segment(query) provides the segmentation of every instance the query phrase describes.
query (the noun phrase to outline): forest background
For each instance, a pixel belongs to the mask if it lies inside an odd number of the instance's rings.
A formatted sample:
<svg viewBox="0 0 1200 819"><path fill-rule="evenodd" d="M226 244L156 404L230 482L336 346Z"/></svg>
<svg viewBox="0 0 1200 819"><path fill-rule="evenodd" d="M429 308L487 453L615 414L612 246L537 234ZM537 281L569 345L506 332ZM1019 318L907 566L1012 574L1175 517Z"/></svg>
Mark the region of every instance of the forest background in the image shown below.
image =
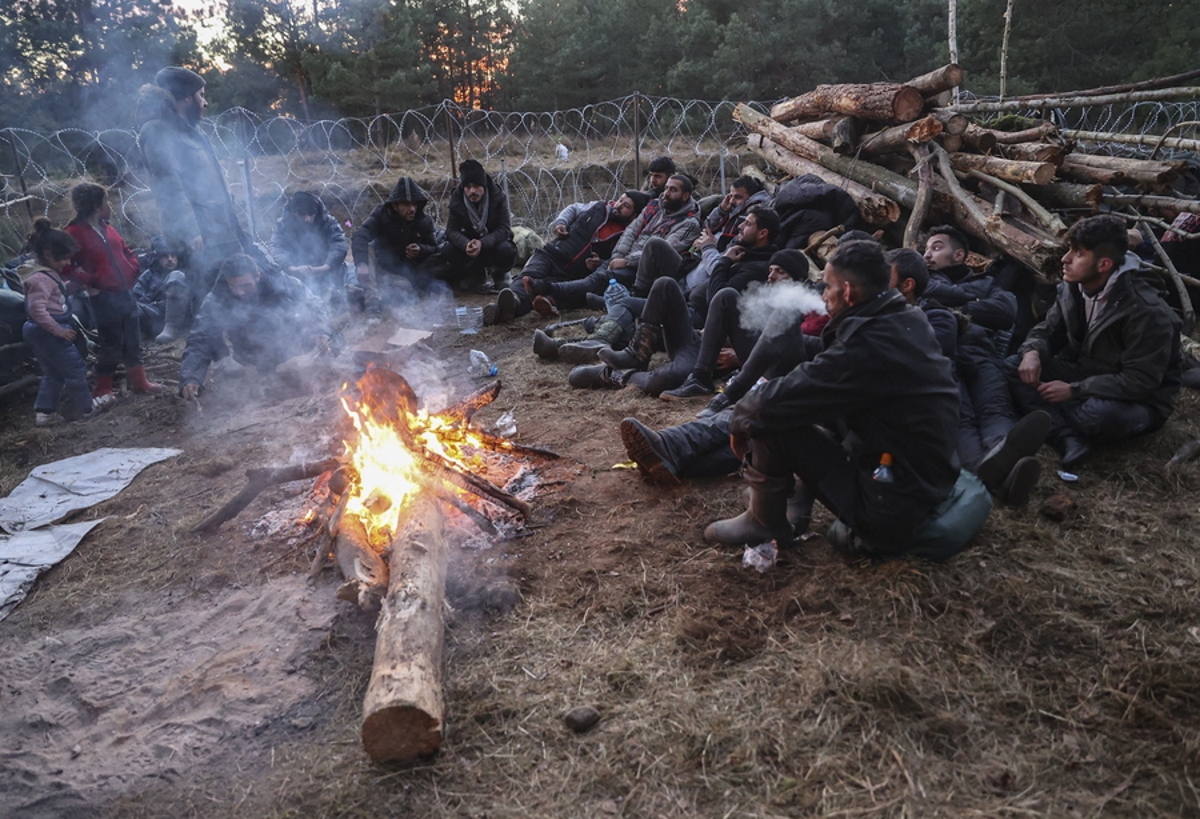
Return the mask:
<svg viewBox="0 0 1200 819"><path fill-rule="evenodd" d="M563 110L634 92L699 100L775 100L826 82L901 81L948 61L948 6L943 0L520 0L185 0L12 0L0 7L0 63L7 92L0 99L0 126L45 132L73 126L93 130L131 127L136 89L165 64L184 64L206 75L211 111L240 107L262 114L293 116L301 120L366 117L449 101L470 108L518 111ZM1166 0L1076 0L1038 4L1015 0L1012 19L1005 91L1014 94L1085 88L1183 72L1195 66L1194 44L1200 41L1200 8ZM957 43L971 92L984 96L999 91L1006 0L956 0Z"/></svg>

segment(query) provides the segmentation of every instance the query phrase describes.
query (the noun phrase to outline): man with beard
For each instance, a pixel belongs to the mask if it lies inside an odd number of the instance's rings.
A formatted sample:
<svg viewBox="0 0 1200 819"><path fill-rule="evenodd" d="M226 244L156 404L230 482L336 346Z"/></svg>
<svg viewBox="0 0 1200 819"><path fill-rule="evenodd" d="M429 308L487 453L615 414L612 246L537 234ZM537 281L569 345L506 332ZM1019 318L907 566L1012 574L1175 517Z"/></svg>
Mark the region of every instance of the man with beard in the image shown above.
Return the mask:
<svg viewBox="0 0 1200 819"><path fill-rule="evenodd" d="M664 391L679 387L696 366L701 347L699 328L704 326L704 317L688 306L679 281L665 275L654 282L640 312L640 321L628 346L625 350L602 349L597 353L603 364L576 368L569 376L569 383L578 388L619 388L629 383L656 397ZM736 241L728 247L715 268L708 284L712 295L729 289L734 299L753 282L767 281L779 224L778 215L766 208L755 208L746 215ZM670 358L670 363L651 372L646 372L654 352L660 342Z"/></svg>
<svg viewBox="0 0 1200 819"><path fill-rule="evenodd" d="M674 274L682 263L682 255L700 233L699 206L692 198L693 186L690 178L677 174L669 178L661 198L651 201L623 232L609 260L584 278L576 281L549 284L534 291L533 295L542 297L535 306L545 305L544 313L552 314L555 309L576 309L586 306L588 293L602 294L612 278L637 292L639 281L643 281L641 270L644 265L647 271L641 295L645 295L655 276Z"/></svg>
<svg viewBox="0 0 1200 819"><path fill-rule="evenodd" d="M497 293L504 288L517 255L507 197L478 161L469 158L459 165L460 184L450 194L445 240L439 252L444 269L441 275L451 286L474 287L487 292Z"/></svg>
<svg viewBox="0 0 1200 819"><path fill-rule="evenodd" d="M343 229L336 219L328 212L319 197L307 191L301 191L292 195L277 222L271 244L271 254L274 262L287 273L301 280L314 294L332 302L342 302L346 273L346 258L348 247Z"/></svg>
<svg viewBox="0 0 1200 819"><path fill-rule="evenodd" d="M550 225L551 241L535 251L511 287L501 292L496 304L485 307L484 324L490 324L506 322L531 311L534 297L545 293L552 282L567 282L584 278L597 269L609 258L624 229L644 208L649 198L644 192L630 190L613 202L600 201L573 204L564 209Z"/></svg>
<svg viewBox="0 0 1200 819"><path fill-rule="evenodd" d="M382 311L379 288L424 292L433 281L437 247L433 220L425 211L428 201L427 193L411 178L406 176L399 179L385 201L379 205L353 234L351 246L356 275L350 286L352 300L358 302L368 314L376 314Z"/></svg>
<svg viewBox="0 0 1200 819"><path fill-rule="evenodd" d="M180 395L188 401L200 395L210 365L227 357L232 346L233 358L240 364L256 367L260 372L270 372L290 358L311 350L324 351L329 348L332 333L321 305L300 281L285 274L262 270L255 260L244 254L235 254L220 266L218 281L203 302L183 353L180 375Z"/></svg>
<svg viewBox="0 0 1200 819"><path fill-rule="evenodd" d="M170 65L157 73L154 84L141 86L137 106L138 142L157 204L161 231L169 243L187 249L189 264L185 281L169 281L166 296L166 327L156 341L166 344L184 335L196 307L212 287L221 262L233 253L258 253L242 229L222 169L213 148L198 126L207 106L204 78L189 69Z"/></svg>

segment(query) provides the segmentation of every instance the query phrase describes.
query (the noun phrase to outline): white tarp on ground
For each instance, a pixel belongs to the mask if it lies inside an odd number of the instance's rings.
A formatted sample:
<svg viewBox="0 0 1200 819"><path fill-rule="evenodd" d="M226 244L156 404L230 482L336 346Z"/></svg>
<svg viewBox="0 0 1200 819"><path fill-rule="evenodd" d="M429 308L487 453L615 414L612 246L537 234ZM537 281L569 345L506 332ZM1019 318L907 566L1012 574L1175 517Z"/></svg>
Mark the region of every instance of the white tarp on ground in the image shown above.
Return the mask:
<svg viewBox="0 0 1200 819"><path fill-rule="evenodd" d="M0 499L0 527L6 534L0 532L0 620L4 619L26 595L38 575L66 557L100 520L55 526L46 525L72 512L88 508L118 494L147 466L179 454L181 450L158 448L125 449L104 448L93 452L38 467L4 499Z"/></svg>

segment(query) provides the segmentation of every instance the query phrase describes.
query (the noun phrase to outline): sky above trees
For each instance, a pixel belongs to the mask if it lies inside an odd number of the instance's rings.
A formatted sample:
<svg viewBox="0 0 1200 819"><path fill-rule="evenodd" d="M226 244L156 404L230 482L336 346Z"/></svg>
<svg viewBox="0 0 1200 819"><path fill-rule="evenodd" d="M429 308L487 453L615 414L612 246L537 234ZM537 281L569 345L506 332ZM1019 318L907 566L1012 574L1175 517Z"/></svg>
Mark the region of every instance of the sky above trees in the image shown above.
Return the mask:
<svg viewBox="0 0 1200 819"><path fill-rule="evenodd" d="M7 89L0 103L0 126L48 130L70 126L91 128L130 127L135 89L168 62L186 65L206 74L213 108L238 107L308 119L376 115L454 99L464 106L516 110L559 110L639 92L657 96L703 99L772 100L802 92L819 83L902 80L942 64L947 60L945 0L647 0L325 0L174 0L11 0L0 8L0 63ZM1194 6L1160 0L1071 0L1038 4L1016 0L1006 83L1008 94L1069 90L1179 73L1195 67L1195 44L1200 42L1200 12ZM958 0L959 50L969 89L983 95L997 92L1005 0Z"/></svg>

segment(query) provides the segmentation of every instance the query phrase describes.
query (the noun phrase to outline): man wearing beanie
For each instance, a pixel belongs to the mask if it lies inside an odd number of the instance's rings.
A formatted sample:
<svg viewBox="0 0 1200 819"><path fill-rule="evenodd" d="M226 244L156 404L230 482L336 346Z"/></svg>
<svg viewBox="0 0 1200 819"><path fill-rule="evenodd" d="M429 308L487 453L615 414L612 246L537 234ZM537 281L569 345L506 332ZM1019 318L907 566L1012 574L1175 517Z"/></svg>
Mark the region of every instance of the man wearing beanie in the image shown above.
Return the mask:
<svg viewBox="0 0 1200 819"><path fill-rule="evenodd" d="M157 340L166 343L181 338L190 325L195 309L211 289L221 262L233 253L257 252L239 224L236 208L227 186L223 170L207 137L197 128L206 107L205 81L199 74L180 66L168 66L157 73L155 83L141 86L135 115L139 123L138 141L158 208L160 229L168 243L187 249L189 262L185 280L168 281L166 301L166 327Z"/></svg>
<svg viewBox="0 0 1200 819"><path fill-rule="evenodd" d="M490 324L505 322L530 312L535 297L546 294L552 282L574 281L587 276L609 258L624 229L643 209L649 200L649 194L631 189L614 201L598 201L568 205L550 224L551 240L534 253L510 288L501 292L496 304L485 307L485 323Z"/></svg>
<svg viewBox="0 0 1200 819"><path fill-rule="evenodd" d="M492 293L498 292L504 288L517 253L511 226L511 216L506 195L477 160L467 159L459 165L459 184L450 195L445 241L439 251L443 268L440 276L452 286L475 287L486 290L490 278Z"/></svg>

